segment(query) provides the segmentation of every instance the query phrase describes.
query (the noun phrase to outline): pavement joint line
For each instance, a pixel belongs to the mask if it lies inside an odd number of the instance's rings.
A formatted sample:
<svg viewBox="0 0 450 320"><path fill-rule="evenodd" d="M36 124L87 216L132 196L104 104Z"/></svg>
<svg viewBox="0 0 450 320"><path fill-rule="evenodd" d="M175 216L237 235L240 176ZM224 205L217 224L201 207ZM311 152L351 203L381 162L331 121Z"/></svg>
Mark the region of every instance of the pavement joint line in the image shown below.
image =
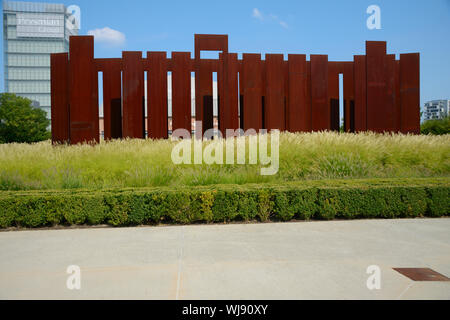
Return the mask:
<svg viewBox="0 0 450 320"><path fill-rule="evenodd" d="M415 284L413 280L401 293L397 298L397 300L398 300L402 299L403 295Z"/></svg>
<svg viewBox="0 0 450 320"><path fill-rule="evenodd" d="M184 231L185 227L183 226L182 225L181 232L180 251L179 250L178 265L177 281L176 296L176 300L179 300L179 293L181 284L182 264L183 255L184 235Z"/></svg>

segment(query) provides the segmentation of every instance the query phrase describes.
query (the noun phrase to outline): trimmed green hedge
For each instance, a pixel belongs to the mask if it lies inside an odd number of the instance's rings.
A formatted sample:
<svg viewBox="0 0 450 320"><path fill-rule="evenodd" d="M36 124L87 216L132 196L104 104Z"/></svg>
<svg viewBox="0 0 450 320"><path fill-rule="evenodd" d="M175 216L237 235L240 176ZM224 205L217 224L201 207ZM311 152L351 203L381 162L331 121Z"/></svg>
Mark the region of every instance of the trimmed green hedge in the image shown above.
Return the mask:
<svg viewBox="0 0 450 320"><path fill-rule="evenodd" d="M337 219L429 217L449 216L450 211L450 186L444 179L437 182L424 181L407 185L405 181L368 183L362 182L351 184L348 180L338 184L327 186L322 183L303 185L298 183L282 185L251 185L235 186L225 185L184 189L175 189L165 188L93 191L15 192L0 192L0 228L17 227L33 228L60 225L89 225L108 224L114 226L123 226L147 224L172 223L184 224L200 222L261 221L278 221L320 219L324 220Z"/></svg>

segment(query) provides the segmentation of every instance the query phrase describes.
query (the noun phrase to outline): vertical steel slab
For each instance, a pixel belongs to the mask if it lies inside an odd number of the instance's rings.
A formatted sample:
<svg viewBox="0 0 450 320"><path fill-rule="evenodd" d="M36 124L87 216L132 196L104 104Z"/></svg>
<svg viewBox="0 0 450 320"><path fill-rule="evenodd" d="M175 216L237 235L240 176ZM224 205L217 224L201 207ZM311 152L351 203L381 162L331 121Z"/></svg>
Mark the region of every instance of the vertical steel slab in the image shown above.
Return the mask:
<svg viewBox="0 0 450 320"><path fill-rule="evenodd" d="M307 61L307 105L310 106L310 118L309 116L310 125L309 123L310 130L308 131L312 132L312 105L311 90L312 92L311 85L312 81L311 80L311 62L309 61Z"/></svg>
<svg viewBox="0 0 450 320"><path fill-rule="evenodd" d="M121 93L122 89L121 70L120 65L116 63L108 62L103 70L103 98L104 120L104 138L105 140L122 138L121 102Z"/></svg>
<svg viewBox="0 0 450 320"><path fill-rule="evenodd" d="M341 73L340 69L341 65L339 62L328 62L328 95L329 99L335 99L339 100L339 74Z"/></svg>
<svg viewBox="0 0 450 320"><path fill-rule="evenodd" d="M56 53L51 55L51 125L52 141L54 144L59 143L63 144L70 141L69 104L69 70L68 53Z"/></svg>
<svg viewBox="0 0 450 320"><path fill-rule="evenodd" d="M401 107L401 131L404 133L411 133L420 134L420 53L411 53L409 54L400 54L400 85Z"/></svg>
<svg viewBox="0 0 450 320"><path fill-rule="evenodd" d="M195 48L195 70L196 74L195 81L196 92L195 90L196 102L196 120L202 122L203 135L205 131L214 127L213 114L213 104L212 73L213 71L210 64L202 61L200 55L200 51L222 51L222 53L227 54L228 52L228 35L200 34L194 34Z"/></svg>
<svg viewBox="0 0 450 320"><path fill-rule="evenodd" d="M288 115L289 107L289 64L288 60L283 60L283 66L284 86L283 98L284 102L284 115L285 120L284 125L286 131L289 131Z"/></svg>
<svg viewBox="0 0 450 320"><path fill-rule="evenodd" d="M330 108L328 98L328 55L311 55L311 88L312 122L312 131L331 130Z"/></svg>
<svg viewBox="0 0 450 320"><path fill-rule="evenodd" d="M122 115L122 122L123 138L136 138L141 139L145 137L144 108L143 104L144 90L144 70L142 64L142 52L123 51L122 55L123 63L123 92Z"/></svg>
<svg viewBox="0 0 450 320"><path fill-rule="evenodd" d="M307 72L306 55L294 54L288 55L289 80L289 99L287 116L288 130L291 132L304 132L311 131L311 106L307 101Z"/></svg>
<svg viewBox="0 0 450 320"><path fill-rule="evenodd" d="M218 75L219 103L219 128L224 135L227 128L235 130L239 128L238 107L238 74L237 53L231 53L227 54L222 53L220 56L220 62Z"/></svg>
<svg viewBox="0 0 450 320"><path fill-rule="evenodd" d="M277 129L281 131L285 131L285 107L284 102L285 88L284 60L282 54L267 54L265 62L266 71L265 74L265 116L266 128L269 130Z"/></svg>
<svg viewBox="0 0 450 320"><path fill-rule="evenodd" d="M384 127L385 131L390 132L394 132L396 126L395 121L396 123L396 108L395 101L396 103L395 94L395 74L396 70L395 55L386 55L386 95Z"/></svg>
<svg viewBox="0 0 450 320"><path fill-rule="evenodd" d="M330 129L333 131L340 131L340 103L339 80L339 74L342 73L343 69L342 63L338 62L328 62L328 97L330 105Z"/></svg>
<svg viewBox="0 0 450 320"><path fill-rule="evenodd" d="M354 70L353 62L343 62L343 79L344 93L343 91L344 97L344 128L346 132L355 132L354 123L354 107Z"/></svg>
<svg viewBox="0 0 450 320"><path fill-rule="evenodd" d="M243 73L243 62L242 60L238 60L238 66L239 75L238 73L239 85L239 125L240 129L244 130L244 99L243 92L244 94L243 85L244 80Z"/></svg>
<svg viewBox="0 0 450 320"><path fill-rule="evenodd" d="M147 56L149 67L147 78L148 108L148 137L152 139L164 139L168 137L168 100L167 77L167 56L166 52L148 52Z"/></svg>
<svg viewBox="0 0 450 320"><path fill-rule="evenodd" d="M212 110L213 106L213 92L212 85L213 87L212 71L209 64L205 61L199 60L201 59L196 59L195 88L196 117L196 121L201 121L203 130L202 135L206 132L205 131L212 128L213 118L212 120L213 114Z"/></svg>
<svg viewBox="0 0 450 320"><path fill-rule="evenodd" d="M185 129L191 132L191 72L190 63L191 61L189 52L172 52L172 126L172 130L181 129Z"/></svg>
<svg viewBox="0 0 450 320"><path fill-rule="evenodd" d="M354 58L354 81L355 103L354 117L355 125L355 132L362 132L367 130L367 108L366 104L367 100L366 93L366 57L362 55L355 55Z"/></svg>
<svg viewBox="0 0 450 320"><path fill-rule="evenodd" d="M242 77L243 81L239 84L243 89L243 95L244 131L251 129L258 131L263 128L262 101L262 95L263 89L261 54L249 54L243 53L243 71Z"/></svg>
<svg viewBox="0 0 450 320"><path fill-rule="evenodd" d="M70 39L69 81L70 93L70 140L71 144L87 142L99 142L98 90L98 74L94 64L94 36L72 36Z"/></svg>
<svg viewBox="0 0 450 320"><path fill-rule="evenodd" d="M401 130L402 125L401 122L401 105L400 84L400 60L395 60L395 106L396 110L395 117L395 132L399 133Z"/></svg>
<svg viewBox="0 0 450 320"><path fill-rule="evenodd" d="M372 131L381 133L386 131L386 113L387 87L386 64L386 42L382 41L366 41L366 65L367 87L367 129Z"/></svg>

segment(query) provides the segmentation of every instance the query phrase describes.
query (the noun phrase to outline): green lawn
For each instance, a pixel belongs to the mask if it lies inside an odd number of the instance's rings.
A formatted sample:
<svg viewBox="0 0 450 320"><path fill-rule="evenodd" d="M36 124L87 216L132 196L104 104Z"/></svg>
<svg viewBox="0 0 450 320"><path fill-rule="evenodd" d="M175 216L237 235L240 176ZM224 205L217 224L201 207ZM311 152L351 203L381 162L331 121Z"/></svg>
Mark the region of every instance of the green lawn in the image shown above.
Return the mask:
<svg viewBox="0 0 450 320"><path fill-rule="evenodd" d="M281 184L306 181L344 179L430 178L443 177L447 182L450 172L450 136L397 135L365 133L361 134L327 133L298 134L281 133L279 149L280 168L277 175L271 176L260 176L260 165L174 165L171 160L171 152L175 143L167 140L154 141L150 140L132 140L114 141L97 145L61 146L54 147L48 142L33 144L8 144L0 145L0 190L21 190L100 189L123 188L203 186L222 184L233 184L237 185L266 183Z"/></svg>

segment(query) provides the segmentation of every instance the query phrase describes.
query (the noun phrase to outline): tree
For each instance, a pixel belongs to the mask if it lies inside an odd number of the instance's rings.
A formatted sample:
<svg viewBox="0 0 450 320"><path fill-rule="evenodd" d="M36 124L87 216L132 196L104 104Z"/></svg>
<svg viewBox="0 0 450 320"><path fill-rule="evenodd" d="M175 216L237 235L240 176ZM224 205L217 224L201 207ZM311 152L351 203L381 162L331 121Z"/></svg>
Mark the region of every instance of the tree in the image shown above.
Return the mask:
<svg viewBox="0 0 450 320"><path fill-rule="evenodd" d="M421 126L421 133L424 134L441 135L450 134L450 117L448 116L442 119L437 119L425 121Z"/></svg>
<svg viewBox="0 0 450 320"><path fill-rule="evenodd" d="M46 117L46 112L31 105L31 100L17 96L11 93L2 93L0 96L0 143L11 143L15 142L20 143L30 143L37 142L49 139L51 135L47 129L51 122Z"/></svg>

